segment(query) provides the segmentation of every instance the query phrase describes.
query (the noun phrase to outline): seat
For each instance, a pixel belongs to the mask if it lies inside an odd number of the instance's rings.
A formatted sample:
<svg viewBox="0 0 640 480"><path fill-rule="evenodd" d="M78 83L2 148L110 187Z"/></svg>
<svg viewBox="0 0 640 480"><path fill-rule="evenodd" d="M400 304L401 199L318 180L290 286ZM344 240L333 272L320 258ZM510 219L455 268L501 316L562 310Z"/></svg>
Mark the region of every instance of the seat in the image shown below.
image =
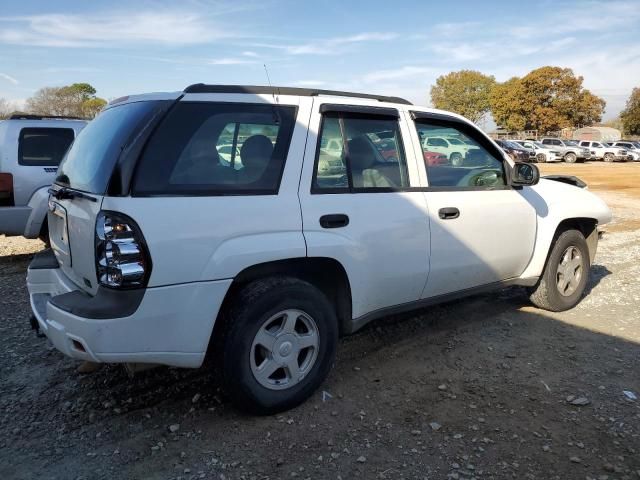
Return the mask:
<svg viewBox="0 0 640 480"><path fill-rule="evenodd" d="M353 185L356 188L395 187L393 183L378 170L377 165L377 152L372 144L368 139L361 135L352 139L348 143L348 153L350 162Z"/></svg>
<svg viewBox="0 0 640 480"><path fill-rule="evenodd" d="M240 150L240 157L242 162L243 168L238 171L240 182L244 184L253 183L263 179L266 170L270 163L274 148L270 139L264 135L254 135L245 140Z"/></svg>

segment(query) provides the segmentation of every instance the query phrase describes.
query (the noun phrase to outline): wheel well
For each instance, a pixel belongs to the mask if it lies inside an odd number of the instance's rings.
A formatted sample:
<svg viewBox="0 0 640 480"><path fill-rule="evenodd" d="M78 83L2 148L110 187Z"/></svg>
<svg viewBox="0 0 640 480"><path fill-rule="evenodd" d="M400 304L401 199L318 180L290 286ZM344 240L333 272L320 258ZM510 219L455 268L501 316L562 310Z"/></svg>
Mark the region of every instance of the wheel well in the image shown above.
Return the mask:
<svg viewBox="0 0 640 480"><path fill-rule="evenodd" d="M213 334L215 338L218 328L224 328L224 312L239 290L251 282L263 278L278 276L294 277L312 284L326 295L335 310L341 334L348 331L347 325L351 322L351 292L348 277L342 265L335 259L323 257L302 257L263 263L251 266L240 272L234 279L225 297L216 321Z"/></svg>
<svg viewBox="0 0 640 480"><path fill-rule="evenodd" d="M596 230L597 226L597 220L592 218L580 217L578 218L571 218L563 220L558 226L554 235L554 239L558 237L562 233L567 230L573 229L577 230L581 232L586 239Z"/></svg>

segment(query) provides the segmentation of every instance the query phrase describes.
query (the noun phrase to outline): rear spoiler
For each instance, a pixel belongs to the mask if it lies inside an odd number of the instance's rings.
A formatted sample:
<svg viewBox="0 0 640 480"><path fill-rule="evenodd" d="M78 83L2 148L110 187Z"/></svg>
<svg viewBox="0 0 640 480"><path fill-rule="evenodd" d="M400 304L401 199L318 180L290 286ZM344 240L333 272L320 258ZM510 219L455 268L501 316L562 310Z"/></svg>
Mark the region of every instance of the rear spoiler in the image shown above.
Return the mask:
<svg viewBox="0 0 640 480"><path fill-rule="evenodd" d="M576 176L564 175L547 175L540 178L542 178L568 184L581 188L586 188L587 184Z"/></svg>

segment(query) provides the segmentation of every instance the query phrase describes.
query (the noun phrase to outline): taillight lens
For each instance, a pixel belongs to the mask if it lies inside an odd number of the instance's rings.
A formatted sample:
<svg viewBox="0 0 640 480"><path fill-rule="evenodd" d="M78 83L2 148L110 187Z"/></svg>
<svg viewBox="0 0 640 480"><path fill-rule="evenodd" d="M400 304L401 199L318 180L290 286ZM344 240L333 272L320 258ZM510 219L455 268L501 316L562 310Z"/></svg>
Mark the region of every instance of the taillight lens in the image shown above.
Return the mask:
<svg viewBox="0 0 640 480"><path fill-rule="evenodd" d="M111 288L138 288L146 286L151 270L151 262L146 244L143 235L136 223L129 217L120 213L108 211L102 211L98 216L96 227L96 267L99 284Z"/></svg>
<svg viewBox="0 0 640 480"><path fill-rule="evenodd" d="M13 193L13 178L12 174L8 173L0 173L0 206L14 206Z"/></svg>

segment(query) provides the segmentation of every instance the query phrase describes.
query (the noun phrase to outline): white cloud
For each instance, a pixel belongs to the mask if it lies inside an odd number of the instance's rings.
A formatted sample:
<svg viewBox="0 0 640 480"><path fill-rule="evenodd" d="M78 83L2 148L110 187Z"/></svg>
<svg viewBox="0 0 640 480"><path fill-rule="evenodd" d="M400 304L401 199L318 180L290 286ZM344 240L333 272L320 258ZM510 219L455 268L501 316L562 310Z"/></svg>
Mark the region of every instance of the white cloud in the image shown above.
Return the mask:
<svg viewBox="0 0 640 480"><path fill-rule="evenodd" d="M231 36L228 28L219 28L201 14L178 11L144 11L86 15L82 14L47 14L17 17L0 17L0 22L8 25L0 30L0 43L56 47L100 47L136 44L185 45L204 43Z"/></svg>
<svg viewBox="0 0 640 480"><path fill-rule="evenodd" d="M242 52L242 55L249 57L259 57L259 54L255 52L251 51L246 51Z"/></svg>
<svg viewBox="0 0 640 480"><path fill-rule="evenodd" d="M334 55L344 53L358 44L362 44L372 42L379 42L392 40L398 38L398 34L394 33L370 32L366 32L350 36L319 39L309 42L297 44L277 44L259 43L252 45L257 47L281 50L290 55Z"/></svg>
<svg viewBox="0 0 640 480"><path fill-rule="evenodd" d="M1 78L15 85L19 84L19 81L15 78L5 73L0 73L0 78Z"/></svg>
<svg viewBox="0 0 640 480"><path fill-rule="evenodd" d="M254 60L250 60L243 58L220 58L218 59L212 59L207 62L210 65L241 65L254 64L258 62Z"/></svg>

